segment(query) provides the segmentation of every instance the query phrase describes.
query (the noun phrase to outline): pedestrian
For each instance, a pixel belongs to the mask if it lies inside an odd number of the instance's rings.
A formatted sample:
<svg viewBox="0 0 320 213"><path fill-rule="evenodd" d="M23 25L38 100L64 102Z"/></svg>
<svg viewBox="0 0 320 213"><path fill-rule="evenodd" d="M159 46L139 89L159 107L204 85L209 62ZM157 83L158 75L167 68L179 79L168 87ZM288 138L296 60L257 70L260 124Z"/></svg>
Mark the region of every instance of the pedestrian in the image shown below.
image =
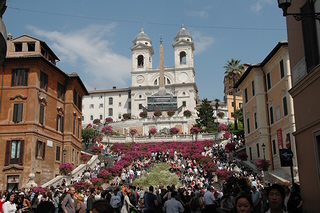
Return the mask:
<svg viewBox="0 0 320 213"><path fill-rule="evenodd" d="M76 212L79 213L85 213L86 211L86 206L84 202L84 197L81 195L79 195L77 201L78 199L78 202L76 208Z"/></svg>
<svg viewBox="0 0 320 213"><path fill-rule="evenodd" d="M124 198L123 205L121 211L121 213L130 213L130 208L131 208L135 207L131 204L129 197L131 195L132 191L133 190L127 189L124 192Z"/></svg>
<svg viewBox="0 0 320 213"><path fill-rule="evenodd" d="M252 213L253 211L253 204L251 195L247 194L244 192L240 192L238 196L236 198L235 203L236 213Z"/></svg>
<svg viewBox="0 0 320 213"><path fill-rule="evenodd" d="M15 194L11 192L11 193L8 194L6 200L7 201L3 204L2 209L3 207L3 213L16 213L17 210L16 205L14 202L15 196Z"/></svg>
<svg viewBox="0 0 320 213"><path fill-rule="evenodd" d="M285 195L285 191L283 187L281 185L277 184L274 184L269 187L267 192L269 205L270 207L268 211L265 213L279 213L277 212L283 213L286 211L283 211Z"/></svg>
<svg viewBox="0 0 320 213"><path fill-rule="evenodd" d="M174 190L171 194L171 199L166 201L164 204L163 208L163 212L170 213L183 213L184 211L184 209L181 203L177 199L177 192L175 191Z"/></svg>
<svg viewBox="0 0 320 213"><path fill-rule="evenodd" d="M156 206L158 206L158 202L157 197L153 192L154 189L153 186L150 186L149 188L149 192L145 192L142 200L141 201L141 207L143 207L143 212L146 213L152 213L156 211Z"/></svg>
<svg viewBox="0 0 320 213"><path fill-rule="evenodd" d="M73 196L75 192L75 188L74 187L70 187L67 194L64 198L62 202L61 207L63 209L64 213L75 213L74 199Z"/></svg>

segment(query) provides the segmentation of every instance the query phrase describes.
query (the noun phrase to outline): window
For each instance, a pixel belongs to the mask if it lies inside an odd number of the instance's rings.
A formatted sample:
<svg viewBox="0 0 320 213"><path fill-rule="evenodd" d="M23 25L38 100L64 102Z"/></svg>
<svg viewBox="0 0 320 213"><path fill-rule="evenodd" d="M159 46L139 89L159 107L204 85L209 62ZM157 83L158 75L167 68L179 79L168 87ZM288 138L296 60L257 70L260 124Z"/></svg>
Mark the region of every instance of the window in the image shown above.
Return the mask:
<svg viewBox="0 0 320 213"><path fill-rule="evenodd" d="M74 154L75 150L73 148L72 150L72 162L74 162Z"/></svg>
<svg viewBox="0 0 320 213"><path fill-rule="evenodd" d="M270 114L270 123L273 124L274 123L273 112L273 107L271 107L269 108Z"/></svg>
<svg viewBox="0 0 320 213"><path fill-rule="evenodd" d="M61 147L60 146L56 146L56 161L60 161L61 156L60 158L61 155L61 151L60 153Z"/></svg>
<svg viewBox="0 0 320 213"><path fill-rule="evenodd" d="M268 90L271 89L271 80L270 73L271 72L267 73L267 88Z"/></svg>
<svg viewBox="0 0 320 213"><path fill-rule="evenodd" d="M82 110L82 98L79 94L78 97L78 102L77 106L80 111Z"/></svg>
<svg viewBox="0 0 320 213"><path fill-rule="evenodd" d="M45 90L46 92L48 88L48 75L45 73L41 71L40 72L40 88Z"/></svg>
<svg viewBox="0 0 320 213"><path fill-rule="evenodd" d="M320 180L320 136L319 132L316 132L314 133L315 135L314 141L315 145L315 154L316 156L315 155L317 170L318 168L318 177Z"/></svg>
<svg viewBox="0 0 320 213"><path fill-rule="evenodd" d="M41 48L41 53L46 59L46 53L47 53L45 49L42 47Z"/></svg>
<svg viewBox="0 0 320 213"><path fill-rule="evenodd" d="M139 109L142 109L142 104L139 104Z"/></svg>
<svg viewBox="0 0 320 213"><path fill-rule="evenodd" d="M121 102L120 101L118 105L119 105L120 108L121 106Z"/></svg>
<svg viewBox="0 0 320 213"><path fill-rule="evenodd" d="M80 123L78 119L78 126L77 133L77 137L80 138L80 134L81 122Z"/></svg>
<svg viewBox="0 0 320 213"><path fill-rule="evenodd" d="M256 144L257 152L257 156L259 159L260 155L259 144Z"/></svg>
<svg viewBox="0 0 320 213"><path fill-rule="evenodd" d="M18 43L14 43L15 52L22 52L22 43L20 42L16 42Z"/></svg>
<svg viewBox="0 0 320 213"><path fill-rule="evenodd" d="M171 83L169 78L166 78L166 84L168 85L172 84Z"/></svg>
<svg viewBox="0 0 320 213"><path fill-rule="evenodd" d="M14 104L13 115L13 122L17 123L22 121L23 108L23 104L21 103L17 104Z"/></svg>
<svg viewBox="0 0 320 213"><path fill-rule="evenodd" d="M78 164L79 152L77 150L76 159L76 164Z"/></svg>
<svg viewBox="0 0 320 213"><path fill-rule="evenodd" d="M138 61L137 60L138 64L138 68L143 68L144 64L144 59L143 55L139 55L137 59Z"/></svg>
<svg viewBox="0 0 320 213"><path fill-rule="evenodd" d="M239 108L242 108L243 107L243 103L239 103Z"/></svg>
<svg viewBox="0 0 320 213"><path fill-rule="evenodd" d="M247 119L247 131L249 135L250 131L250 122L248 121L250 121L248 117Z"/></svg>
<svg viewBox="0 0 320 213"><path fill-rule="evenodd" d="M91 122L93 119L93 115L91 115L90 118Z"/></svg>
<svg viewBox="0 0 320 213"><path fill-rule="evenodd" d="M56 126L56 130L63 133L64 127L64 117L58 114L57 117L56 123L57 121Z"/></svg>
<svg viewBox="0 0 320 213"><path fill-rule="evenodd" d="M119 114L118 115L118 119L121 119L121 116L123 115Z"/></svg>
<svg viewBox="0 0 320 213"><path fill-rule="evenodd" d="M180 51L180 64L186 64L186 52L182 51L181 53Z"/></svg>
<svg viewBox="0 0 320 213"><path fill-rule="evenodd" d="M131 98L131 92L128 93L128 98Z"/></svg>
<svg viewBox="0 0 320 213"><path fill-rule="evenodd" d="M259 128L258 127L257 122L257 115L255 111L254 116L254 121L255 129Z"/></svg>
<svg viewBox="0 0 320 213"><path fill-rule="evenodd" d="M250 146L249 148L249 153L250 159L252 162L252 150Z"/></svg>
<svg viewBox="0 0 320 213"><path fill-rule="evenodd" d="M255 92L254 81L252 81L252 96L255 96Z"/></svg>
<svg viewBox="0 0 320 213"><path fill-rule="evenodd" d="M103 104L101 102L99 105L99 108L103 108Z"/></svg>
<svg viewBox="0 0 320 213"><path fill-rule="evenodd" d="M17 164L22 165L23 163L24 145L24 140L14 140L10 141L9 139L6 144L5 164L5 166L8 166L10 164Z"/></svg>
<svg viewBox="0 0 320 213"><path fill-rule="evenodd" d="M287 116L288 114L287 101L286 97L283 97L283 110L284 116Z"/></svg>
<svg viewBox="0 0 320 213"><path fill-rule="evenodd" d="M82 116L82 121L84 121L84 116Z"/></svg>
<svg viewBox="0 0 320 213"><path fill-rule="evenodd" d="M34 52L35 50L35 42L29 42L27 43L28 51L29 52Z"/></svg>
<svg viewBox="0 0 320 213"><path fill-rule="evenodd" d="M73 101L76 106L77 106L77 99L78 97L77 92L74 88L73 97Z"/></svg>
<svg viewBox="0 0 320 213"><path fill-rule="evenodd" d="M76 119L74 117L73 122L73 133L75 136L75 131L76 123Z"/></svg>
<svg viewBox="0 0 320 213"><path fill-rule="evenodd" d="M89 109L93 109L94 108L94 104L90 104L89 107Z"/></svg>
<svg viewBox="0 0 320 213"><path fill-rule="evenodd" d="M108 116L113 116L113 108L109 108L109 109L108 112L109 110Z"/></svg>
<svg viewBox="0 0 320 213"><path fill-rule="evenodd" d="M37 141L36 152L36 156L37 158L41 158L44 159L45 157L45 143L41 141Z"/></svg>
<svg viewBox="0 0 320 213"><path fill-rule="evenodd" d="M280 120L281 116L280 107L281 106L276 107L276 121Z"/></svg>
<svg viewBox="0 0 320 213"><path fill-rule="evenodd" d="M27 86L28 84L28 74L29 70L27 69L13 69L12 71L11 86Z"/></svg>
<svg viewBox="0 0 320 213"><path fill-rule="evenodd" d="M113 105L113 98L111 96L109 99L109 105Z"/></svg>
<svg viewBox="0 0 320 213"><path fill-rule="evenodd" d="M183 101L182 104L182 106L186 107L186 101Z"/></svg>
<svg viewBox="0 0 320 213"><path fill-rule="evenodd" d="M131 102L128 102L128 109L131 109Z"/></svg>
<svg viewBox="0 0 320 213"><path fill-rule="evenodd" d="M277 151L276 142L277 141L273 140L272 141L273 146L272 144L273 148L273 154L277 154L276 149Z"/></svg>
<svg viewBox="0 0 320 213"><path fill-rule="evenodd" d="M58 83L58 98L62 100L64 100L65 92L65 88L62 84Z"/></svg>
<svg viewBox="0 0 320 213"><path fill-rule="evenodd" d="M103 116L101 114L100 116L100 120L103 120Z"/></svg>
<svg viewBox="0 0 320 213"><path fill-rule="evenodd" d="M231 103L232 107L234 107L234 102Z"/></svg>
<svg viewBox="0 0 320 213"><path fill-rule="evenodd" d="M101 95L100 94L99 99L102 99L103 96Z"/></svg>
<svg viewBox="0 0 320 213"><path fill-rule="evenodd" d="M44 105L40 105L39 120L39 124L43 125L44 123Z"/></svg>
<svg viewBox="0 0 320 213"><path fill-rule="evenodd" d="M280 78L282 79L284 76L284 64L282 59L280 62Z"/></svg>

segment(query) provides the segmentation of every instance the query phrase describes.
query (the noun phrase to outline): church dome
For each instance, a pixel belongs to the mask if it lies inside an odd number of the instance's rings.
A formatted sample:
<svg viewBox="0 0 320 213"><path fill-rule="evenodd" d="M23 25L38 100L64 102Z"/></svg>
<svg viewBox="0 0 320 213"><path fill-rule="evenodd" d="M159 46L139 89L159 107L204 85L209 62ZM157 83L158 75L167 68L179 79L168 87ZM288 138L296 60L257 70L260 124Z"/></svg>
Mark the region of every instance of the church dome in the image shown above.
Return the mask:
<svg viewBox="0 0 320 213"><path fill-rule="evenodd" d="M151 45L151 43L152 43L148 35L145 33L143 27L140 31L140 33L136 35L135 40L134 38L133 43L136 43L138 41L149 41Z"/></svg>
<svg viewBox="0 0 320 213"><path fill-rule="evenodd" d="M192 39L191 35L189 33L185 28L184 24L182 24L181 28L177 33L174 39L176 41L180 39L181 38L188 38Z"/></svg>

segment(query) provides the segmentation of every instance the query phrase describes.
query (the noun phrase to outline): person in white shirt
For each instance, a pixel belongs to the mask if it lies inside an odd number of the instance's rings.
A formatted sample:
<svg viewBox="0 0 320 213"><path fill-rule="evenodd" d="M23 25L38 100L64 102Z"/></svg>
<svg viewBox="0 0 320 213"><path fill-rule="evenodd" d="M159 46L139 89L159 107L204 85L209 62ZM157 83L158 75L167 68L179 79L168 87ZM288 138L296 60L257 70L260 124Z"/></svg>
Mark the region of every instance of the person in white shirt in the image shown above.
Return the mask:
<svg viewBox="0 0 320 213"><path fill-rule="evenodd" d="M15 195L13 194L15 193L9 193L7 197L6 201L3 205L2 207L3 209L3 213L16 213L17 210L16 205L14 202Z"/></svg>

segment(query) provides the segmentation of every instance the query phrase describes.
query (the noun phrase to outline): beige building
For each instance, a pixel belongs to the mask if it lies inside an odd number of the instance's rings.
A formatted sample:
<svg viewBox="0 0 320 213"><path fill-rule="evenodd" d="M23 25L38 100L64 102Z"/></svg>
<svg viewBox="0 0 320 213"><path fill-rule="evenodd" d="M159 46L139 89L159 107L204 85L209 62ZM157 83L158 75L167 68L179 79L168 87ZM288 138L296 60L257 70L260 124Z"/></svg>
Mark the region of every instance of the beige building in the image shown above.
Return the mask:
<svg viewBox="0 0 320 213"><path fill-rule="evenodd" d="M233 86L233 80L228 78L226 75L224 78L224 102L226 103L227 109L227 115L226 115L233 123L234 117L234 105ZM236 88L236 110L240 109L242 107L243 103L242 96L242 92L240 89Z"/></svg>
<svg viewBox="0 0 320 213"><path fill-rule="evenodd" d="M243 102L243 111L245 135L246 146L246 150L250 161L255 164L257 159L265 159L270 160L271 164L270 170L276 170L280 169L286 172L288 177L290 177L290 167L281 167L280 162L280 156L279 149L286 149L286 143L291 143L291 150L295 153L294 138L292 134L295 130L293 103L292 99L288 92L291 88L291 80L288 47L288 41L281 41L275 47L261 63L249 66L235 86L242 91ZM297 158L294 153L293 161L293 166L297 167Z"/></svg>
<svg viewBox="0 0 320 213"><path fill-rule="evenodd" d="M297 1L292 1L292 5L283 5L288 7L287 13L302 13L302 15L307 15L312 17L302 17L301 21L295 19L292 15L288 15L286 19L287 23L290 61L292 80L292 87L289 92L294 101L296 128L294 133L297 150L297 156L299 167L300 187L303 204L303 212L319 212L320 206L319 198L320 196L320 114L319 107L320 101L318 97L320 90L320 62L319 58L320 52L320 44L319 21L312 14L320 11L320 1L295 0Z"/></svg>

